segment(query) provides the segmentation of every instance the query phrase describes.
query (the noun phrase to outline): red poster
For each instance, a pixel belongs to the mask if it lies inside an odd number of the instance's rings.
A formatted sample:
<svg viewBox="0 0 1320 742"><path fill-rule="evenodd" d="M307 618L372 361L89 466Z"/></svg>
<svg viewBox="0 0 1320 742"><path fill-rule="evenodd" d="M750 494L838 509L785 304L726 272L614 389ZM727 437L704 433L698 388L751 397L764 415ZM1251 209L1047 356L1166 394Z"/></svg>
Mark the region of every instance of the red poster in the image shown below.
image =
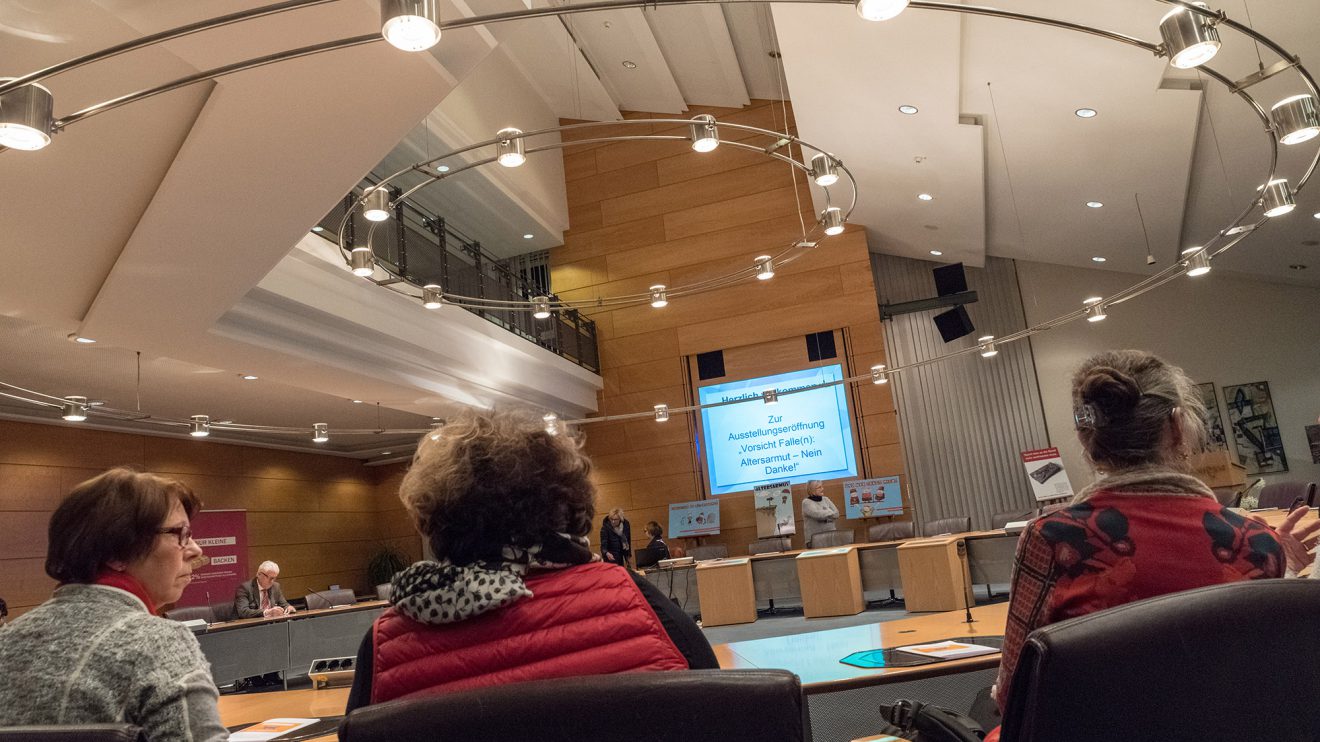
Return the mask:
<svg viewBox="0 0 1320 742"><path fill-rule="evenodd" d="M246 510L200 511L191 521L194 538L210 561L207 565L194 571L192 581L177 604L181 607L232 601L238 585L252 577L247 564Z"/></svg>

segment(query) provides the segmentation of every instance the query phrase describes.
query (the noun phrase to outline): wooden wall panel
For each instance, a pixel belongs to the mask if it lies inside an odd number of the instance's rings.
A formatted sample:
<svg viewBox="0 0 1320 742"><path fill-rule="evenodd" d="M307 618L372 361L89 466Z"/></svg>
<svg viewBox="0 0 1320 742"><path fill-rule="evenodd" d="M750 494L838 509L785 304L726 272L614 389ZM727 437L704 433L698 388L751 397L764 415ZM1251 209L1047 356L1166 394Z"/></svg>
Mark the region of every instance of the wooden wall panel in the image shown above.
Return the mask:
<svg viewBox="0 0 1320 742"><path fill-rule="evenodd" d="M801 235L802 224L816 221L805 177L754 153L726 147L709 154L694 153L682 141L603 144L573 155L566 167L571 228L562 247L551 251L552 285L558 294L577 300L644 291L652 284L682 285L750 266L755 255L779 252ZM865 373L871 363L882 362L884 343L864 230L851 229L779 270L771 282L749 282L702 294L671 298L669 306L586 309L597 324L604 388L600 394L601 415L647 412L661 402L676 408L690 403L688 362L695 353L723 349L729 380L809 367L803 334L835 329L839 354L853 374ZM626 508L637 548L647 543L642 526L651 518L667 526L668 504L701 498L705 487L693 442L698 428L693 415L674 413L667 423L641 419L584 426L587 452L593 457L598 487L596 541L600 521L611 506ZM901 449L890 388L865 385L854 394L859 459L901 466ZM756 531L750 493L721 497L722 534L706 541L727 544L731 554L744 554ZM693 107L688 116L709 112L722 121L792 131L791 106L757 100L743 109ZM652 133L685 134L686 124L650 124ZM842 486L832 481L826 492L843 511ZM630 111L624 118L670 118ZM746 139L747 134L729 131L724 140ZM805 495L804 487L796 487L795 504Z"/></svg>
<svg viewBox="0 0 1320 742"><path fill-rule="evenodd" d="M55 583L43 573L49 515L73 487L114 465L127 465L179 479L195 491L208 509L247 509L251 566L269 558L281 564L281 584L291 598L338 583L368 593L365 565L370 555L383 544L397 545L411 561L421 557L421 545L395 493L404 467L367 468L356 460L203 441L153 437L92 430L63 424L43 425L0 421L0 596L6 599L14 616L47 599Z"/></svg>

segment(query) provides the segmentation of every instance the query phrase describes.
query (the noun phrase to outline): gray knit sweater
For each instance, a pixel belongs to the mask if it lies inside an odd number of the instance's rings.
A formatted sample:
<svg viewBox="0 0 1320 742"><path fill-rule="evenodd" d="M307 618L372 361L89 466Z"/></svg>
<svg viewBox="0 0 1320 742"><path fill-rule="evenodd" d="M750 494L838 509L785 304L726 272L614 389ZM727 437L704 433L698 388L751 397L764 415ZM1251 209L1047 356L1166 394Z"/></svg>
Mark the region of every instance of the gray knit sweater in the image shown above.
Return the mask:
<svg viewBox="0 0 1320 742"><path fill-rule="evenodd" d="M218 694L207 663L195 638L179 623L151 616L138 598L114 587L73 584L59 587L48 601L0 629L0 725L59 724L126 722L141 726L153 742L227 740L229 735L220 722L217 707Z"/></svg>

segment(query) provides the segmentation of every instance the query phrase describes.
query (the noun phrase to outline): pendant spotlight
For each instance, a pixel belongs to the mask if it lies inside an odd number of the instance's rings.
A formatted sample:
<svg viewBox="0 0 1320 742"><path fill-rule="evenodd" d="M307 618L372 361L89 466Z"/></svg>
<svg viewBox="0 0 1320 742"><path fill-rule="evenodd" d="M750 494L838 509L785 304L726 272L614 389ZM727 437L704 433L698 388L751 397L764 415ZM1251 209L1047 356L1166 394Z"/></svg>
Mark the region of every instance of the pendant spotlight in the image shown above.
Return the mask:
<svg viewBox="0 0 1320 742"><path fill-rule="evenodd" d="M840 207L827 207L822 213L821 218L821 222L825 227L824 231L826 235L833 236L840 234L844 231L844 218Z"/></svg>
<svg viewBox="0 0 1320 742"><path fill-rule="evenodd" d="M1177 7L1166 14L1160 21L1159 28L1171 65L1180 69L1190 69L1206 63L1216 55L1220 47L1220 39L1217 31L1212 23L1206 16L1183 7ZM1194 3L1201 7L1206 7L1204 3Z"/></svg>
<svg viewBox="0 0 1320 742"><path fill-rule="evenodd" d="M87 420L87 398L82 396L67 396L62 409L62 418L67 421L74 422L81 422Z"/></svg>
<svg viewBox="0 0 1320 742"><path fill-rule="evenodd" d="M523 132L519 129L511 127L499 130L496 135L502 139L496 144L497 160L501 166L512 168L520 166L526 162L525 147L522 137Z"/></svg>
<svg viewBox="0 0 1320 742"><path fill-rule="evenodd" d="M560 422L558 416L553 413L548 413L542 416L545 431L551 435L557 435L560 431Z"/></svg>
<svg viewBox="0 0 1320 742"><path fill-rule="evenodd" d="M443 294L440 286L435 284L429 284L423 287L423 297L422 295L423 306L427 309L440 309L443 305Z"/></svg>
<svg viewBox="0 0 1320 742"><path fill-rule="evenodd" d="M891 19L902 13L908 6L910 0L857 0L855 8L860 17L868 21L883 21Z"/></svg>
<svg viewBox="0 0 1320 742"><path fill-rule="evenodd" d="M668 421L670 417L668 405L664 404L659 404L654 406L655 420L658 422L664 422Z"/></svg>
<svg viewBox="0 0 1320 742"><path fill-rule="evenodd" d="M1094 303L1087 311L1087 321L1092 323L1102 321L1107 318L1107 314L1105 313L1103 303Z"/></svg>
<svg viewBox="0 0 1320 742"><path fill-rule="evenodd" d="M756 258L756 277L760 280L768 280L774 277L775 274L772 257L767 255L763 255Z"/></svg>
<svg viewBox="0 0 1320 742"><path fill-rule="evenodd" d="M388 220L391 215L389 208L390 195L387 187L376 187L367 192L363 204L363 217L372 222L382 222Z"/></svg>
<svg viewBox="0 0 1320 742"><path fill-rule="evenodd" d="M888 373L884 364L878 364L873 366L870 368L872 383L877 385L886 384L888 381Z"/></svg>
<svg viewBox="0 0 1320 742"><path fill-rule="evenodd" d="M1287 179L1280 178L1272 180L1263 188L1262 205L1264 215L1271 218L1284 215L1292 211L1296 205L1290 188Z"/></svg>
<svg viewBox="0 0 1320 742"><path fill-rule="evenodd" d="M324 423L315 423L313 426L313 432L312 441L318 443L323 443L329 441L329 437L328 424Z"/></svg>
<svg viewBox="0 0 1320 742"><path fill-rule="evenodd" d="M655 308L661 308L668 305L666 290L666 286L662 284L657 284L650 287L651 306Z"/></svg>
<svg viewBox="0 0 1320 742"><path fill-rule="evenodd" d="M410 52L423 51L437 44L441 36L440 17L438 0L381 0L382 37L399 50Z"/></svg>
<svg viewBox="0 0 1320 742"><path fill-rule="evenodd" d="M373 275L375 267L375 261L370 247L354 247L350 253L350 265L353 275L361 277L369 277Z"/></svg>
<svg viewBox="0 0 1320 742"><path fill-rule="evenodd" d="M1187 267L1186 274L1190 277L1198 277L1206 274L1211 271L1211 266L1206 251L1200 250L1191 256L1186 263Z"/></svg>
<svg viewBox="0 0 1320 742"><path fill-rule="evenodd" d="M53 130L53 99L49 90L41 85L33 83L0 94L0 145L14 149L29 151L39 150L50 144ZM0 78L1 83L14 78Z"/></svg>
<svg viewBox="0 0 1320 742"><path fill-rule="evenodd" d="M764 404L771 405L778 403L778 391L774 389L762 391L762 397Z"/></svg>
<svg viewBox="0 0 1320 742"><path fill-rule="evenodd" d="M979 337L977 342L980 344L979 354L984 358L989 358L998 354L998 350L994 341L993 335Z"/></svg>
<svg viewBox="0 0 1320 742"><path fill-rule="evenodd" d="M1310 95L1302 94L1283 99L1271 108L1271 117L1280 142L1285 145L1295 145L1309 140L1320 134L1320 116L1317 112L1316 99Z"/></svg>
<svg viewBox="0 0 1320 742"><path fill-rule="evenodd" d="M692 118L689 128L689 137L692 149L698 152L704 153L712 151L718 147L720 140L715 118L709 114L702 114Z"/></svg>
<svg viewBox="0 0 1320 742"><path fill-rule="evenodd" d="M820 186L827 187L835 184L839 181L838 168L838 160L825 153L819 153L811 158L811 173L815 183Z"/></svg>
<svg viewBox="0 0 1320 742"><path fill-rule="evenodd" d="M548 319L551 315L551 311L549 307L549 299L545 296L538 296L532 298L533 310L533 317L537 319Z"/></svg>
<svg viewBox="0 0 1320 742"><path fill-rule="evenodd" d="M210 420L208 415L194 415L190 417L190 435L194 437L205 437L209 436L210 430Z"/></svg>

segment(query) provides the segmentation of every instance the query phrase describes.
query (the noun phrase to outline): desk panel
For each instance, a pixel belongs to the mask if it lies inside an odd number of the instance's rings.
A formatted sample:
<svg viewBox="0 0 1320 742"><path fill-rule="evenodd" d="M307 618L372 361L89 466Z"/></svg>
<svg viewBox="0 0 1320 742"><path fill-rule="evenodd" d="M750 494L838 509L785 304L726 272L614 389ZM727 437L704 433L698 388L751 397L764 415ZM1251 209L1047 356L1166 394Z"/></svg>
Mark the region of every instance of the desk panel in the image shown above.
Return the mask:
<svg viewBox="0 0 1320 742"><path fill-rule="evenodd" d="M197 637L202 650L211 665L214 682L218 685L228 684L240 679L285 670L288 665L288 625L284 622L250 624L239 629L202 634Z"/></svg>
<svg viewBox="0 0 1320 742"><path fill-rule="evenodd" d="M383 611L383 606L370 609L353 611L343 610L337 613L332 609L316 616L289 622L289 670L293 676L305 674L314 659L352 656L356 656L360 643L373 622Z"/></svg>

